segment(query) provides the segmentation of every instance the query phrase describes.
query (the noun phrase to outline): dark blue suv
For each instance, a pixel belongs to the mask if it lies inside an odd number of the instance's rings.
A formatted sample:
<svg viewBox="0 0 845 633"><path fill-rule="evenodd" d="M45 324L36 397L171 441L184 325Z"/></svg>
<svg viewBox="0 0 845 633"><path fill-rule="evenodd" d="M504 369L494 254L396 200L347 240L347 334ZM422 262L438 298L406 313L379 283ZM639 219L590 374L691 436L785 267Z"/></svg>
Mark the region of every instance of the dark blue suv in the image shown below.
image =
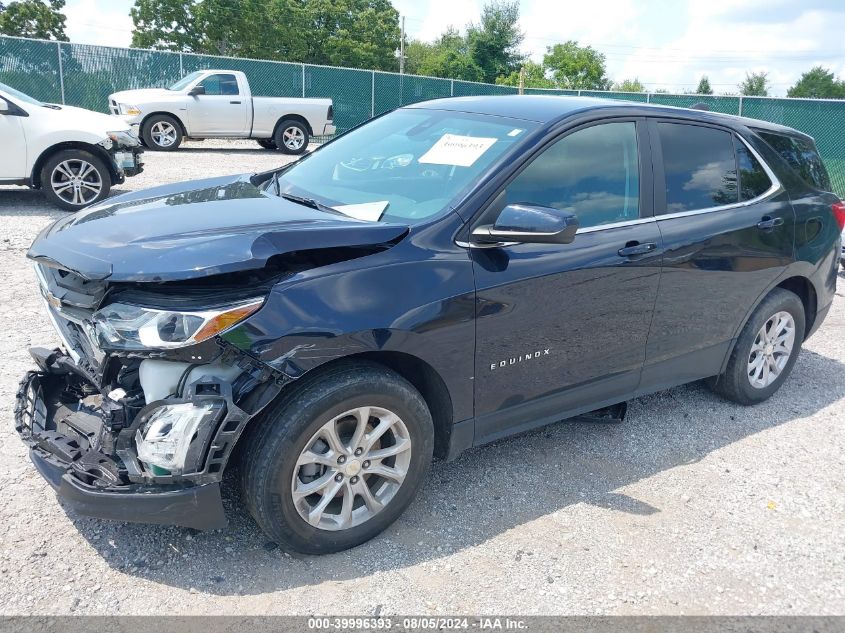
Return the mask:
<svg viewBox="0 0 845 633"><path fill-rule="evenodd" d="M219 486L226 470L238 473L247 506L267 535L286 548L319 554L355 546L383 531L411 502L434 456L453 460L463 449L700 378L729 400L748 406L770 397L788 377L804 340L823 322L833 300L845 208L834 194L812 139L787 127L707 112L578 98L515 96L448 99L417 104L376 118L280 171L213 179L122 195L55 222L30 247L47 310L64 344L61 349L32 349L38 369L25 376L18 394L16 424L40 472L81 515L212 529L225 525Z"/></svg>

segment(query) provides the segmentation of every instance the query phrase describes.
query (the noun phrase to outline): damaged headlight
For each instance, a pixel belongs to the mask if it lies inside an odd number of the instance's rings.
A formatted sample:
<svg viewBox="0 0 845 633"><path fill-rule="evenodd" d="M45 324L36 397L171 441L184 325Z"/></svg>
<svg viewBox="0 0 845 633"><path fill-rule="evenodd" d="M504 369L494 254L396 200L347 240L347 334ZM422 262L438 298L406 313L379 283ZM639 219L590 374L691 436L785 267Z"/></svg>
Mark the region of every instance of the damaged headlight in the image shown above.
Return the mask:
<svg viewBox="0 0 845 633"><path fill-rule="evenodd" d="M198 405L190 403L163 406L155 411L148 422L136 434L136 444L138 459L143 463L169 471L181 471L184 467L191 443L204 419L212 413L214 405L210 403ZM154 469L154 474L164 474Z"/></svg>
<svg viewBox="0 0 845 633"><path fill-rule="evenodd" d="M214 309L194 311L156 309L120 303L113 303L99 310L93 317L98 338L102 347L108 349L131 350L166 349L183 347L199 343L219 334L240 322L258 310L264 302L263 298Z"/></svg>
<svg viewBox="0 0 845 633"><path fill-rule="evenodd" d="M131 130L127 130L125 131L117 131L107 132L108 138L115 144L122 147L136 147L140 145L139 138L135 132Z"/></svg>

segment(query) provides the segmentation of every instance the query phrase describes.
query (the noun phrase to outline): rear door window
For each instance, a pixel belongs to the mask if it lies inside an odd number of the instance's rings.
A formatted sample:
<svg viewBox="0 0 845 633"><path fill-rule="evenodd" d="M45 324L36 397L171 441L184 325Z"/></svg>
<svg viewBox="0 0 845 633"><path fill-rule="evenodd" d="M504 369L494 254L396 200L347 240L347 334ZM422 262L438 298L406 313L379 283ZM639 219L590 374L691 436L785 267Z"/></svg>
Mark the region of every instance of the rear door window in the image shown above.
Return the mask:
<svg viewBox="0 0 845 633"><path fill-rule="evenodd" d="M739 202L737 182L736 158L731 133L713 128L684 124L659 122L657 126L662 150L666 189L666 214L705 209L732 204Z"/></svg>
<svg viewBox="0 0 845 633"><path fill-rule="evenodd" d="M771 188L772 182L761 164L742 141L734 136L734 142L739 170L740 196L741 201L747 201L752 200L762 195Z"/></svg>
<svg viewBox="0 0 845 633"><path fill-rule="evenodd" d="M831 191L832 187L829 176L814 143L808 139L788 135L761 131L757 133L774 149L784 158L806 184L811 187L825 191Z"/></svg>

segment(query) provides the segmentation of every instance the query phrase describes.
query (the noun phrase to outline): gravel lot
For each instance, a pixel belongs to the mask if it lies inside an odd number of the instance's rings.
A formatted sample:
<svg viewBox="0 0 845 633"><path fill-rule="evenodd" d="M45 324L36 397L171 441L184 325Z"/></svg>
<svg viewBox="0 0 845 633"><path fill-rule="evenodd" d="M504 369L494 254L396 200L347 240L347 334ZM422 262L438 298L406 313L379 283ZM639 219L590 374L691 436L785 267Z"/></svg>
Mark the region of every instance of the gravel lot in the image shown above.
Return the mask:
<svg viewBox="0 0 845 633"><path fill-rule="evenodd" d="M0 273L5 291L1 307L0 351L5 359L0 383L0 614L466 614L845 614L845 434L842 429L845 389L845 300L840 293L824 326L807 344L790 379L771 401L750 409L727 404L697 384L633 401L625 424L564 423L468 452L453 464L436 463L417 501L384 535L353 551L325 557L290 557L268 542L243 509L231 485L226 497L230 528L214 533L97 521L66 513L31 464L11 425L17 380L30 365L27 346L57 341L38 303L35 279L23 255L39 230L62 213L47 206L39 192L0 187ZM147 153L147 172L121 186L121 191L194 178L265 169L285 159L246 142L189 144L176 154Z"/></svg>

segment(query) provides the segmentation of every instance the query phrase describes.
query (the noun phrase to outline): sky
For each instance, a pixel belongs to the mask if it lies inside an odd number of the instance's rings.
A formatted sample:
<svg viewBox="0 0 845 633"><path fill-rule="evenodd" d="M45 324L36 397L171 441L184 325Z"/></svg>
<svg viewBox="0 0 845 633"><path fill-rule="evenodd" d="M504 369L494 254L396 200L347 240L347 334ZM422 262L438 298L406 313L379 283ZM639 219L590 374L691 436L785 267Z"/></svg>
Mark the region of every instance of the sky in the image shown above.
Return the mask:
<svg viewBox="0 0 845 633"><path fill-rule="evenodd" d="M539 62L548 45L572 39L592 46L606 55L608 75L615 81L637 78L650 90L663 89L672 92L693 91L702 75L707 75L715 92L737 92L737 85L748 72L768 72L772 95L782 95L807 69L820 64L845 78L845 0L593 0L576 2L572 0L521 0L520 26L525 35L523 52ZM119 46L129 46L133 23L128 13L133 0L67 0L67 34L73 42ZM406 19L407 37L431 41L450 25L463 29L468 22L478 21L485 0L393 0L393 4Z"/></svg>

